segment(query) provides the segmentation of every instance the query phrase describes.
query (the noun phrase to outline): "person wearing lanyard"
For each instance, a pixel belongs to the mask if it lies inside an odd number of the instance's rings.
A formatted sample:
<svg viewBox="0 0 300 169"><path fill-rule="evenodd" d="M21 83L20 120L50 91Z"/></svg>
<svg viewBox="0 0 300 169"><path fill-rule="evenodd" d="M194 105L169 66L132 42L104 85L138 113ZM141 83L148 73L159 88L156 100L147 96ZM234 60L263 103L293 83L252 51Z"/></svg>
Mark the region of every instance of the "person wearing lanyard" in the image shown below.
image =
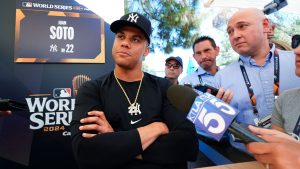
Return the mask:
<svg viewBox="0 0 300 169"><path fill-rule="evenodd" d="M219 54L220 48L216 44L213 38L206 36L201 36L194 41L193 46L193 57L197 62L199 66L195 71L191 73L186 76L180 81L180 85L187 85L199 90L196 85L202 84L206 84L211 86L214 82L214 76L219 69L216 63L216 59ZM208 156L208 154L214 154L219 149L223 149L223 147L218 147L210 148L214 151L209 151L202 146L200 146L198 156L196 162L189 162L188 168L192 168L212 166L215 165L212 161L211 157ZM211 138L206 135L204 131L196 127L198 137L201 141L200 145L210 146L215 145L215 141ZM229 96L229 98L232 97L233 96ZM230 100L228 98L228 103Z"/></svg>
<svg viewBox="0 0 300 169"><path fill-rule="evenodd" d="M193 56L199 65L199 66L196 71L193 72L184 77L180 82L181 86L187 84L193 86L197 85L201 83L206 83L210 85L213 84L213 80L214 76L218 70L218 68L216 64L216 58L218 55L220 50L213 39L211 37L207 36L201 36L194 41L193 46L193 52L194 52Z"/></svg>
<svg viewBox="0 0 300 169"><path fill-rule="evenodd" d="M299 103L300 95L300 88L295 89L287 90L281 94L275 102L274 110L272 116L272 128L277 129L275 130L257 128L252 126L248 128L255 134L258 135L267 141L267 143L262 143L254 142L247 145L247 149L251 152L258 161L272 168L281 169L289 168L288 169L300 168L300 149L299 134L300 126L299 122L300 116L300 107ZM296 56L295 63L296 68L295 71L296 75L300 77L300 35L294 35L292 38L292 47ZM291 137L279 131L283 131L293 136Z"/></svg>
<svg viewBox="0 0 300 169"><path fill-rule="evenodd" d="M275 104L272 115L272 128L281 131L283 131L295 136L300 136L300 107L299 103L300 97L300 86L298 86L298 88L288 90L282 93L275 102ZM300 77L300 45L299 47L300 39L300 35L294 35L292 38L292 47L294 51L296 57L295 61L295 65L296 67L295 72L298 77Z"/></svg>
<svg viewBox="0 0 300 169"><path fill-rule="evenodd" d="M294 138L287 134L273 129L268 129L251 126L249 126L250 131L257 135L267 142L252 142L247 144L247 150L253 154L256 160L264 165L268 169L300 169L300 142Z"/></svg>
<svg viewBox="0 0 300 169"><path fill-rule="evenodd" d="M269 45L267 34L269 27L269 22L261 10L253 8L245 8L235 13L230 19L227 26L227 30L232 48L240 55L239 60L229 65L220 71L215 76L216 83L214 87L223 87L226 89L231 89L233 93L233 98L229 104L239 112L235 120L240 123L244 123L262 127L269 127L271 120L270 121L275 98L282 92L287 89L296 87L300 85L300 79L294 74L295 66L294 61L295 55L289 51L283 51L276 49L274 44ZM244 145L231 140L232 145L238 149L246 151ZM224 94L224 90L219 92L217 96L220 97Z"/></svg>

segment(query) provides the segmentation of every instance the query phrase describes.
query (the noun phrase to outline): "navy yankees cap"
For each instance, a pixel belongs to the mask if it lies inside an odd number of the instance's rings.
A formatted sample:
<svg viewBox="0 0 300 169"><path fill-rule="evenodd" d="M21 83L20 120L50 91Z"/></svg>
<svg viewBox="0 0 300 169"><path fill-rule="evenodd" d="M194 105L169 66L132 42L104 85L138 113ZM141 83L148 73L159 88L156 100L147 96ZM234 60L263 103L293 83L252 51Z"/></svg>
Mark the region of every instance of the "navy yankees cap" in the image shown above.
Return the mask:
<svg viewBox="0 0 300 169"><path fill-rule="evenodd" d="M133 26L141 30L145 35L150 45L150 36L152 32L151 22L145 17L142 15L136 12L132 12L127 14L126 14L120 18L120 19L113 22L110 26L111 31L115 33L122 27L125 26Z"/></svg>
<svg viewBox="0 0 300 169"><path fill-rule="evenodd" d="M166 63L171 60L173 60L177 61L180 65L182 67L183 67L183 63L181 57L177 56L176 57L172 56L170 57L169 57L166 59Z"/></svg>

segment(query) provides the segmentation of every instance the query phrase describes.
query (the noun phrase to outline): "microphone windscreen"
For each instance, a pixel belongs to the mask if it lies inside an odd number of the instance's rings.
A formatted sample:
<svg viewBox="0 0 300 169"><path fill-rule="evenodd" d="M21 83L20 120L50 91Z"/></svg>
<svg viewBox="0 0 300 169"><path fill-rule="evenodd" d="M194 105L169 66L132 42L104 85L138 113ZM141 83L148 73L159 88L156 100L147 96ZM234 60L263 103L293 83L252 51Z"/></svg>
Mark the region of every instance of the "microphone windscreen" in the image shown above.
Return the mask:
<svg viewBox="0 0 300 169"><path fill-rule="evenodd" d="M185 86L177 85L173 85L169 87L167 91L167 97L171 103L173 105L178 109L183 112L187 114L189 111L195 99L198 95L192 88Z"/></svg>

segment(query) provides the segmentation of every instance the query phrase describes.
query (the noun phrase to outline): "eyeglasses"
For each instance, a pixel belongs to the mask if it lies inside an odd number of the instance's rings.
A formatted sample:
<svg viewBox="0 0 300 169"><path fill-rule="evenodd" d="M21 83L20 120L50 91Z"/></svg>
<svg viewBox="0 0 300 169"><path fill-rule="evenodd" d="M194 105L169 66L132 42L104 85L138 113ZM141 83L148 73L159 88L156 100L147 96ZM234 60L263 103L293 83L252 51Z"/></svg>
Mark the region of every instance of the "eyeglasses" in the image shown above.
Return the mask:
<svg viewBox="0 0 300 169"><path fill-rule="evenodd" d="M180 65L176 64L166 63L165 65L169 70L172 66L174 69L179 69Z"/></svg>
<svg viewBox="0 0 300 169"><path fill-rule="evenodd" d="M292 37L292 41L291 45L293 49L297 48L299 46L300 42L300 35L295 35L293 36Z"/></svg>

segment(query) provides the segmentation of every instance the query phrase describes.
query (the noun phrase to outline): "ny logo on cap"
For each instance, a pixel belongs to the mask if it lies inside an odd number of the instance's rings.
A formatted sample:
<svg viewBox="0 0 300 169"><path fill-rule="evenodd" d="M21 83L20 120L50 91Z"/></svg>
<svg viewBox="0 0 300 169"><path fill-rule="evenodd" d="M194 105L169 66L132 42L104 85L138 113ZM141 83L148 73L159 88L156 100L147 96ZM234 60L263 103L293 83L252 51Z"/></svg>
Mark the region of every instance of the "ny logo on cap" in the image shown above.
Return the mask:
<svg viewBox="0 0 300 169"><path fill-rule="evenodd" d="M138 14L131 13L130 15L129 13L129 16L127 20L127 21L134 22L136 23L138 18L139 18Z"/></svg>

